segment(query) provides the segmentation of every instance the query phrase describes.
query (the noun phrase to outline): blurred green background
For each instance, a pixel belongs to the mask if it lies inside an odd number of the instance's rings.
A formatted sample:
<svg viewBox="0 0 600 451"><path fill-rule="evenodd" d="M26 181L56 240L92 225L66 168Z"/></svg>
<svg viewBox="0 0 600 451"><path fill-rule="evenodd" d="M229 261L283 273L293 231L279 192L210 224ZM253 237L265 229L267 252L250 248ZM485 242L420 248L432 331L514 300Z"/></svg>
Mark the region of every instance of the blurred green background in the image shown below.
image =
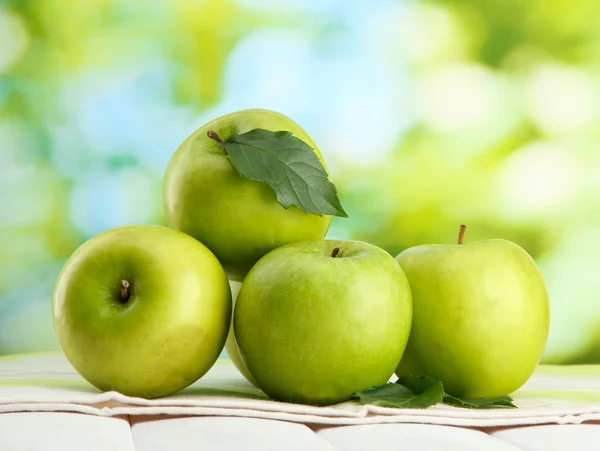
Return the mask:
<svg viewBox="0 0 600 451"><path fill-rule="evenodd" d="M596 0L379 1L265 0L151 0L144 2L110 1L0 0L0 354L59 349L52 328L50 304L53 283L65 259L82 242L107 228L134 223L162 223L161 180L167 163L178 144L199 125L224 113L251 107L271 108L292 117L304 127L323 150L351 220L335 218L328 237L371 241L393 254L419 243L455 243L459 224L468 223L467 241L497 237L516 241L534 256L543 271L551 294L552 325L544 363L600 362L600 26L600 3Z"/></svg>

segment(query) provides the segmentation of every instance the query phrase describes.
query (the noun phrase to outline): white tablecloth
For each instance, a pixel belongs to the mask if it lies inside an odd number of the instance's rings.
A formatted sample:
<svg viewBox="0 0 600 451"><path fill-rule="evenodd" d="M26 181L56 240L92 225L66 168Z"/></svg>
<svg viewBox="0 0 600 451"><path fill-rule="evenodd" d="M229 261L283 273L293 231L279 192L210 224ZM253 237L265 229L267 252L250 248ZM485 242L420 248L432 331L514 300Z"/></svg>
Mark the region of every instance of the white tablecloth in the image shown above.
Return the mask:
<svg viewBox="0 0 600 451"><path fill-rule="evenodd" d="M470 410L439 406L419 411L387 409L372 409L352 403L323 408L272 402L243 379L228 361L221 361L202 379L179 395L152 401L124 397L115 393L100 393L81 379L61 355L0 359L0 412L0 451L41 450L112 450L222 450L233 449L256 450L441 450L600 450L600 366L556 367L540 367L535 376L514 396L519 409L501 410ZM456 427L458 423L471 427Z"/></svg>

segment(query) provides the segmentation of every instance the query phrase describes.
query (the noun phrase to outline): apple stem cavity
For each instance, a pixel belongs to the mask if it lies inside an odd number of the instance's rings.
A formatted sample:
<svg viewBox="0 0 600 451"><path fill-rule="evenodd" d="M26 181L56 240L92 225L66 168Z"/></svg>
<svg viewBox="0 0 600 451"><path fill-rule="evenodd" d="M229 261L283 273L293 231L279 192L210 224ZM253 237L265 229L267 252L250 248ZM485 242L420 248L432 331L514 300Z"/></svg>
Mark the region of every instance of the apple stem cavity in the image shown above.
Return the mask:
<svg viewBox="0 0 600 451"><path fill-rule="evenodd" d="M222 146L224 145L224 141L220 138L216 132L212 130L210 130L207 132L207 136L215 141ZM225 155L228 155L228 153L224 146L223 148L223 151Z"/></svg>
<svg viewBox="0 0 600 451"><path fill-rule="evenodd" d="M130 282L126 280L121 280L120 285L120 294L122 302L127 302L130 298L129 288L130 286Z"/></svg>
<svg viewBox="0 0 600 451"><path fill-rule="evenodd" d="M339 247L335 247L332 252L331 255L332 258L336 258L337 257L340 250L340 248Z"/></svg>
<svg viewBox="0 0 600 451"><path fill-rule="evenodd" d="M458 243L459 245L463 244L464 235L467 228L467 226L463 224L460 227L458 239Z"/></svg>

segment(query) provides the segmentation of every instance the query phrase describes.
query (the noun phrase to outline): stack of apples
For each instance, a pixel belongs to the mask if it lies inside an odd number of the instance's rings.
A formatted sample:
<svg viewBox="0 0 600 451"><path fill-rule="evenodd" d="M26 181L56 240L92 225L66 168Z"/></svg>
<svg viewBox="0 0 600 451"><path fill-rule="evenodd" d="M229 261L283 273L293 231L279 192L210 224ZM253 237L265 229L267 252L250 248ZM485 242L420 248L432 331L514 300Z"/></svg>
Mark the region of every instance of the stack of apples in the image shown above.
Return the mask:
<svg viewBox="0 0 600 451"><path fill-rule="evenodd" d="M267 110L244 110L217 118L192 133L173 154L164 178L163 200L168 226L133 225L108 230L82 244L67 261L56 282L53 300L54 327L66 357L80 374L97 388L139 397L154 398L173 394L199 379L212 367L225 346L234 364L246 378L275 400L323 405L346 401L355 392L386 382L394 375L425 375L442 381L448 394L482 398L506 395L519 388L531 376L545 347L549 326L549 307L545 284L532 258L519 245L500 239L463 244L464 226L456 245L424 245L407 249L395 258L375 245L357 241L324 240L333 215L346 216L319 149L303 129L286 116ZM238 296L232 300L230 281L242 281Z"/></svg>

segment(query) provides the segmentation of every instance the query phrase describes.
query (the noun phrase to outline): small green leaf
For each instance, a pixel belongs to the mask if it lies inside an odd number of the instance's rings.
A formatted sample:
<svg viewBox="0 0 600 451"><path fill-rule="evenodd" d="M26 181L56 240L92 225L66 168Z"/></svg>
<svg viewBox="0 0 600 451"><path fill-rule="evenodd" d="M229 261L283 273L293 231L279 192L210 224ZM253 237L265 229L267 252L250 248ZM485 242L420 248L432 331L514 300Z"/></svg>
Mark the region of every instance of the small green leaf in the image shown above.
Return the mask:
<svg viewBox="0 0 600 451"><path fill-rule="evenodd" d="M275 192L278 201L283 207L288 208L293 205L306 213L323 214L348 217L339 200L336 187L329 181L327 172L311 147L303 141L293 136L291 132L283 131L274 132L262 129L256 129L233 137L222 143L235 169L242 175L251 179L267 183Z"/></svg>
<svg viewBox="0 0 600 451"><path fill-rule="evenodd" d="M442 383L428 376L418 376L406 375L401 377L394 383L387 383L357 392L350 399L358 399L361 404L372 404L384 407L405 408L426 408L441 402L457 407L475 409L498 408L517 408L510 396L504 396L493 398L460 398L445 394Z"/></svg>
<svg viewBox="0 0 600 451"><path fill-rule="evenodd" d="M517 407L509 396L504 396L493 398L459 398L446 394L443 400L444 404L452 405L458 407L474 409L499 408L515 408Z"/></svg>
<svg viewBox="0 0 600 451"><path fill-rule="evenodd" d="M443 386L441 382L437 381L432 378L428 376L422 376L404 375L399 378L396 383L404 386L410 389L416 393L421 393L423 392L432 386L439 384Z"/></svg>
<svg viewBox="0 0 600 451"><path fill-rule="evenodd" d="M441 382L431 380L432 383L419 382L414 385L418 390L418 392L398 383L389 383L372 387L358 392L353 395L353 399L358 399L361 404L373 404L384 407L405 408L426 408L436 404L442 402L444 394Z"/></svg>

